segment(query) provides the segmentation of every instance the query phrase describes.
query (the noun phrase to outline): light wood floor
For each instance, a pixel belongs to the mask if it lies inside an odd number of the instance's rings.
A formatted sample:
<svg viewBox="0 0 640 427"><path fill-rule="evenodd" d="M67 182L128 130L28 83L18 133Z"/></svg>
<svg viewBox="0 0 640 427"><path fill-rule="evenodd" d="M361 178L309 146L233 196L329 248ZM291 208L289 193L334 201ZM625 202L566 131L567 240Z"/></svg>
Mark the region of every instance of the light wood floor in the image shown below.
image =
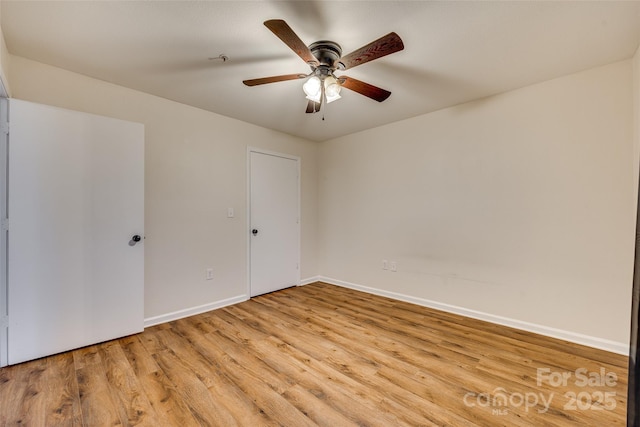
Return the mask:
<svg viewBox="0 0 640 427"><path fill-rule="evenodd" d="M321 283L271 293L230 307L146 329L144 333L10 367L0 369L0 425L55 426L147 425L152 426L331 426L625 426L627 374L627 357ZM552 382L570 374L565 385ZM545 370L538 386L537 369ZM583 384L586 377L591 377L591 385Z"/></svg>

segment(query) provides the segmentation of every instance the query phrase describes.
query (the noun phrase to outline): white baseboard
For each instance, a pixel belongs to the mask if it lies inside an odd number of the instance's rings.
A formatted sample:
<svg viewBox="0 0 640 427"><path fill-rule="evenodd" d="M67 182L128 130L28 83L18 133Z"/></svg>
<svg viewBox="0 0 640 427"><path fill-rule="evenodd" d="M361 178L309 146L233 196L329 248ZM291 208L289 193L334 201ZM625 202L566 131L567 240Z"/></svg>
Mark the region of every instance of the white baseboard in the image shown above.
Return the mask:
<svg viewBox="0 0 640 427"><path fill-rule="evenodd" d="M250 298L246 295L241 295L223 300L217 301L202 305L165 314L144 319L144 328L164 323L199 314L245 301Z"/></svg>
<svg viewBox="0 0 640 427"><path fill-rule="evenodd" d="M298 286L302 286L316 282L323 280L321 276L314 276L309 278L301 279L301 280Z"/></svg>
<svg viewBox="0 0 640 427"><path fill-rule="evenodd" d="M246 301L251 298L247 295L241 295L231 298L181 310L165 314L144 319L144 328L176 320L210 311L216 309ZM300 280L298 286L302 286L322 280L322 276L314 276Z"/></svg>
<svg viewBox="0 0 640 427"><path fill-rule="evenodd" d="M629 355L629 344L609 340L573 332L549 327L504 317L438 302L421 298L360 285L321 276L313 281L320 281L339 286L386 297L418 305L493 323L568 341L579 344L623 355Z"/></svg>
<svg viewBox="0 0 640 427"><path fill-rule="evenodd" d="M322 276L314 276L300 280L299 287L319 281L372 294L378 295L446 312L493 323L568 341L579 344L623 355L629 355L629 344L604 339L569 331L554 328L495 315L435 301L370 287ZM144 319L144 328L194 315L246 301L250 298L246 295L240 295L235 297Z"/></svg>

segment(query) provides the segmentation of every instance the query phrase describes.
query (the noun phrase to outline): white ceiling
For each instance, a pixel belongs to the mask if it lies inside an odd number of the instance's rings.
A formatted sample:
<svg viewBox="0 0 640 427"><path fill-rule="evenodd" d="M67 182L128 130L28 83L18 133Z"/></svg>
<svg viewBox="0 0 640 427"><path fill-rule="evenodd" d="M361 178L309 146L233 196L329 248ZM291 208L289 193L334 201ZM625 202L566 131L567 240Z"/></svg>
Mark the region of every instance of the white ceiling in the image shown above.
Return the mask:
<svg viewBox="0 0 640 427"><path fill-rule="evenodd" d="M631 57L640 42L640 2L473 1L469 2L397 1L86 1L1 1L2 27L10 53L283 132L320 141L393 122L545 80ZM262 24L266 19L284 19L307 45L326 38L342 45L344 55L394 30L403 38L405 50L341 73L392 91L392 97L380 104L352 91L343 90L343 98L325 107L323 114L305 114L306 103L300 79L249 88L241 83L245 79L293 73L309 73L309 67ZM207 59L223 54L229 57L228 62Z"/></svg>

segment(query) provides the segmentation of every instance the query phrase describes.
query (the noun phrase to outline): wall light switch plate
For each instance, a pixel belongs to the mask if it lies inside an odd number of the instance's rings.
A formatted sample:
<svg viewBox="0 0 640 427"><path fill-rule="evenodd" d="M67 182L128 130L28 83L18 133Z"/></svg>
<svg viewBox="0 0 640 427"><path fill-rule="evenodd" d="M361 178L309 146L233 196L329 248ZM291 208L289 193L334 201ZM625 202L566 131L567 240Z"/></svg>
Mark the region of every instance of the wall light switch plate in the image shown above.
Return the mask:
<svg viewBox="0 0 640 427"><path fill-rule="evenodd" d="M205 278L207 280L212 280L213 278L213 270L212 268L208 268L206 269Z"/></svg>
<svg viewBox="0 0 640 427"><path fill-rule="evenodd" d="M228 208L227 217L229 218L233 218L234 216L234 208Z"/></svg>
<svg viewBox="0 0 640 427"><path fill-rule="evenodd" d="M390 269L392 272L396 272L397 270L397 263L394 261L393 260L390 264Z"/></svg>
<svg viewBox="0 0 640 427"><path fill-rule="evenodd" d="M388 261L386 260L382 260L382 268L383 270L387 270L388 268Z"/></svg>

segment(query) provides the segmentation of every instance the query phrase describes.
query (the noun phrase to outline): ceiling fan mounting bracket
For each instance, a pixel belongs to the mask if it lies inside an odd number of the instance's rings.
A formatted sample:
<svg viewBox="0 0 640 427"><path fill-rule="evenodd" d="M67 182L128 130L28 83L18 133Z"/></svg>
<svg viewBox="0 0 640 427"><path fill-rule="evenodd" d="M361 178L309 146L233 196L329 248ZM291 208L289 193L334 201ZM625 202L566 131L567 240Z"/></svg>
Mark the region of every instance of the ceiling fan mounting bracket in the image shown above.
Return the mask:
<svg viewBox="0 0 640 427"><path fill-rule="evenodd" d="M342 56L342 49L340 45L332 41L323 40L312 43L313 44L309 45L309 49L313 55L318 61L320 66L327 66L335 70L334 65Z"/></svg>

